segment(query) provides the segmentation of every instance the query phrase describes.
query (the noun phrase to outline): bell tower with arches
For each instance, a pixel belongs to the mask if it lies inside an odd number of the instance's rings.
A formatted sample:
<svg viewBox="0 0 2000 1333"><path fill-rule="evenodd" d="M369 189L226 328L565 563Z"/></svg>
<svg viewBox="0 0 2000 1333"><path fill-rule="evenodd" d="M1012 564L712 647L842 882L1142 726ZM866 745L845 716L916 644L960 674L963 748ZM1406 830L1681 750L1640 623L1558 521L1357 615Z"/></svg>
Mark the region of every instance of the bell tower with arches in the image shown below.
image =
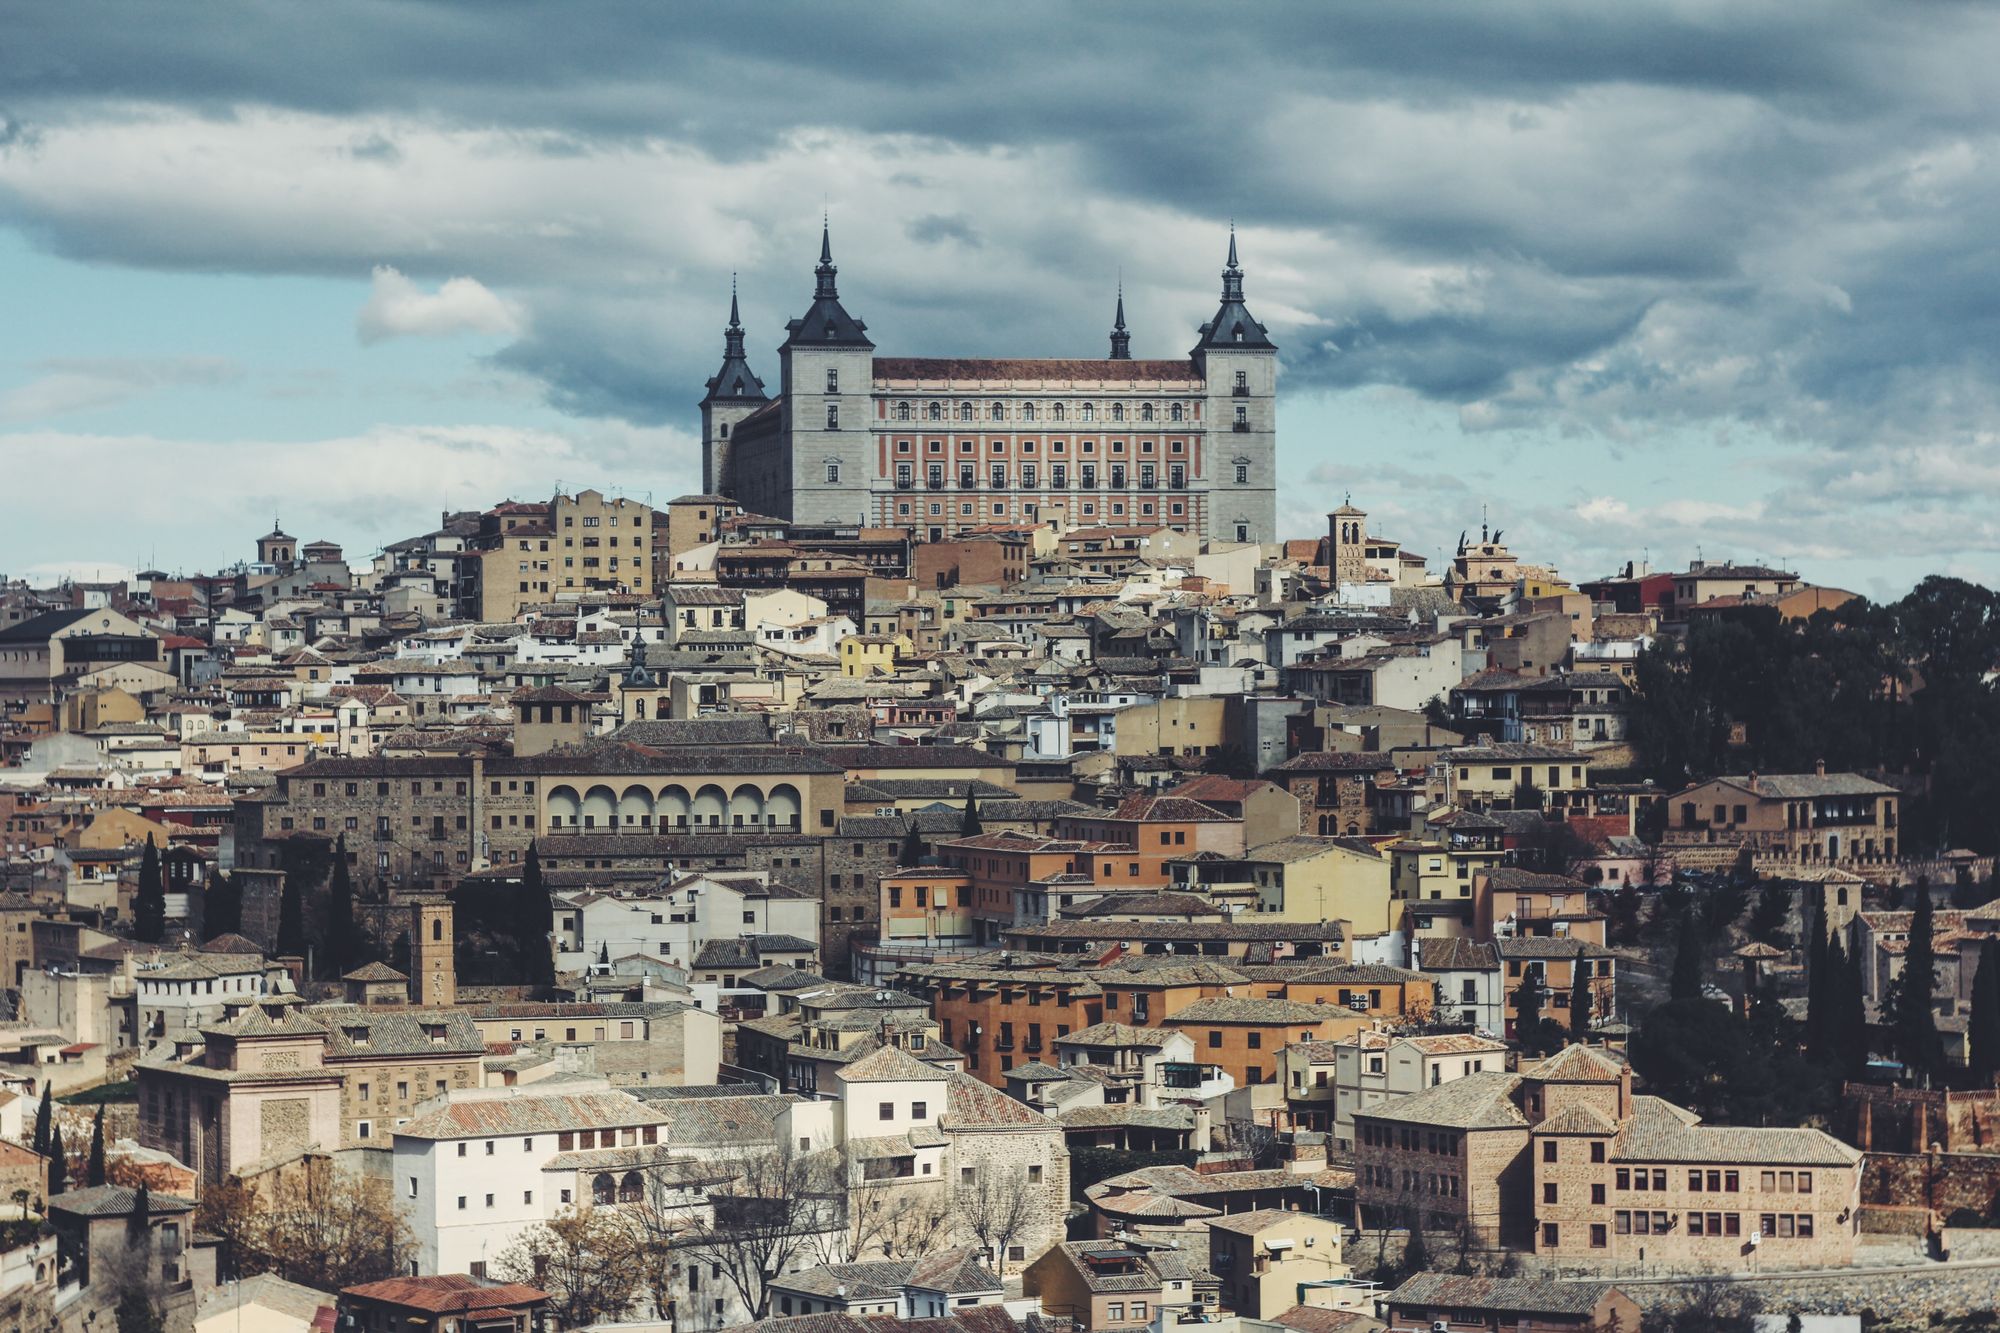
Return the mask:
<svg viewBox="0 0 2000 1333"><path fill-rule="evenodd" d="M410 950L410 981L412 1004L426 1008L449 1007L456 1003L453 908L447 897L436 895L417 898L411 903Z"/></svg>

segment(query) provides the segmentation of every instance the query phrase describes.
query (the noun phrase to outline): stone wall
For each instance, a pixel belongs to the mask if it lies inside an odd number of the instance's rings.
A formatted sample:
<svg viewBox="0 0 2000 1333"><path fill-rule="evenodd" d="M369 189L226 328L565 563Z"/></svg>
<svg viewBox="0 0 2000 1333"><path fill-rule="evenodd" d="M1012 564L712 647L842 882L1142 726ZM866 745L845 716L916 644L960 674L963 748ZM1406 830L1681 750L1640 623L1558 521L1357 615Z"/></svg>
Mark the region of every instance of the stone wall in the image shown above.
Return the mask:
<svg viewBox="0 0 2000 1333"><path fill-rule="evenodd" d="M1924 1153L1934 1147L1946 1153L2000 1153L2000 1090L1940 1091L1850 1083L1843 1088L1846 1139L1865 1150L1893 1153Z"/></svg>
<svg viewBox="0 0 2000 1333"><path fill-rule="evenodd" d="M2000 1197L2000 1155L1931 1152L1926 1154L1869 1153L1864 1161L1861 1195L1865 1218L1882 1210L1920 1210L1936 1213L1941 1220L1959 1209L1969 1209L1983 1216L1990 1215ZM1899 1226L1883 1230L1903 1230Z"/></svg>

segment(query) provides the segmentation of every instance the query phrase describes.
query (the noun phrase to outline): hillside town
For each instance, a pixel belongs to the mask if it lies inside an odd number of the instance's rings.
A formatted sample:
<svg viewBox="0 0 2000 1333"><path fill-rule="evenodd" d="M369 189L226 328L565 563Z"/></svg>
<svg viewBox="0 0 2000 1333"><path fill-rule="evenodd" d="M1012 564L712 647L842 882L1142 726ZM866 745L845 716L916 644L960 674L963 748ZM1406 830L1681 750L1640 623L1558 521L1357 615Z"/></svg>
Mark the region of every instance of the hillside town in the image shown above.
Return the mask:
<svg viewBox="0 0 2000 1333"><path fill-rule="evenodd" d="M1347 501L1314 533L1267 539L1209 513L1161 521L1184 475L1112 464L1136 498L1118 523L1063 502L945 525L774 517L718 492L648 506L607 487L493 501L363 556L271 525L229 569L0 589L1 1154L17 1214L0 1227L0 1321L20 1328L325 1329L1125 1333L1197 1323L1254 1330L1714 1327L1791 1314L1893 1316L1980 1284L2000 1246L2000 979L1991 784L1948 738L1992 725L2000 615L1986 590L1938 579L1887 606L1770 566L1712 560L1573 578L1478 522L1437 569ZM1115 341L1109 382L1079 362L1031 372L1116 401L1044 408L1050 418L1131 420L1134 451L1182 453L1183 404L1135 406ZM884 441L957 414L919 396L931 367L875 368ZM1025 413L1035 415L1026 363L954 363ZM812 320L845 328L825 257ZM897 463L884 502L944 489ZM745 363L732 309L723 374Z"/></svg>

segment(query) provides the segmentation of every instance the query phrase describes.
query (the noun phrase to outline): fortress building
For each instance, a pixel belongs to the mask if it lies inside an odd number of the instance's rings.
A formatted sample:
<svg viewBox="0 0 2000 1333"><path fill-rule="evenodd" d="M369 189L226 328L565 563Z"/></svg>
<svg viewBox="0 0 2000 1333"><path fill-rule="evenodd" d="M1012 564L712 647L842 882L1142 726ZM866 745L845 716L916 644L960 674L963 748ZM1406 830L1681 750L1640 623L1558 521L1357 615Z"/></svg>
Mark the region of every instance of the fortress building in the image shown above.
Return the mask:
<svg viewBox="0 0 2000 1333"><path fill-rule="evenodd" d="M1107 357L989 359L883 356L839 298L829 236L824 229L812 304L787 326L776 398L750 369L734 294L721 369L709 381L701 406L705 492L728 496L750 511L803 523L903 528L921 540L940 540L970 528L1060 519L1078 526L1167 527L1225 541L1275 541L1276 349L1265 328L1247 310L1232 230L1219 307L1184 360L1132 360L1121 291Z"/></svg>

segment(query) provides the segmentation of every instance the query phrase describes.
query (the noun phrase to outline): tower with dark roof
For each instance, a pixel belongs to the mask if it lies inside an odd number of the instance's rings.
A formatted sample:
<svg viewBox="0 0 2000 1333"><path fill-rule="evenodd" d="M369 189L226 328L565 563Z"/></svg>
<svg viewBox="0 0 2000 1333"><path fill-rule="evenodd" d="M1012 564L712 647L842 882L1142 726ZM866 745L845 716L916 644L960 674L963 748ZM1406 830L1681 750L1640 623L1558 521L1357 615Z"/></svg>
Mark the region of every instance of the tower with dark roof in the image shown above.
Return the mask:
<svg viewBox="0 0 2000 1333"><path fill-rule="evenodd" d="M1110 360L1131 360L1130 343L1131 336L1126 325L1121 283L1118 292L1114 325L1110 335Z"/></svg>
<svg viewBox="0 0 2000 1333"><path fill-rule="evenodd" d="M1232 223L1222 280L1221 303L1215 316L1200 327L1200 336L1190 355L1205 384L1207 422L1215 458L1222 473L1209 523L1210 536L1224 540L1275 541L1275 441L1277 350L1264 326L1251 315L1245 302L1243 272L1238 261L1236 237Z"/></svg>
<svg viewBox="0 0 2000 1333"><path fill-rule="evenodd" d="M804 315L789 322L780 353L784 436L789 440L789 456L757 470L769 474L764 486L737 495L754 509L787 516L803 524L855 523L867 521L869 486L864 472L872 440L871 418L874 344L867 338L864 324L846 311L839 299L828 225L824 224L813 301Z"/></svg>
<svg viewBox="0 0 2000 1333"><path fill-rule="evenodd" d="M725 334L724 357L719 371L707 381L705 394L700 404L702 428L703 491L714 494L725 484L730 438L734 426L769 400L762 382L749 367L745 344L745 331L741 323L735 282L732 277L731 311Z"/></svg>

